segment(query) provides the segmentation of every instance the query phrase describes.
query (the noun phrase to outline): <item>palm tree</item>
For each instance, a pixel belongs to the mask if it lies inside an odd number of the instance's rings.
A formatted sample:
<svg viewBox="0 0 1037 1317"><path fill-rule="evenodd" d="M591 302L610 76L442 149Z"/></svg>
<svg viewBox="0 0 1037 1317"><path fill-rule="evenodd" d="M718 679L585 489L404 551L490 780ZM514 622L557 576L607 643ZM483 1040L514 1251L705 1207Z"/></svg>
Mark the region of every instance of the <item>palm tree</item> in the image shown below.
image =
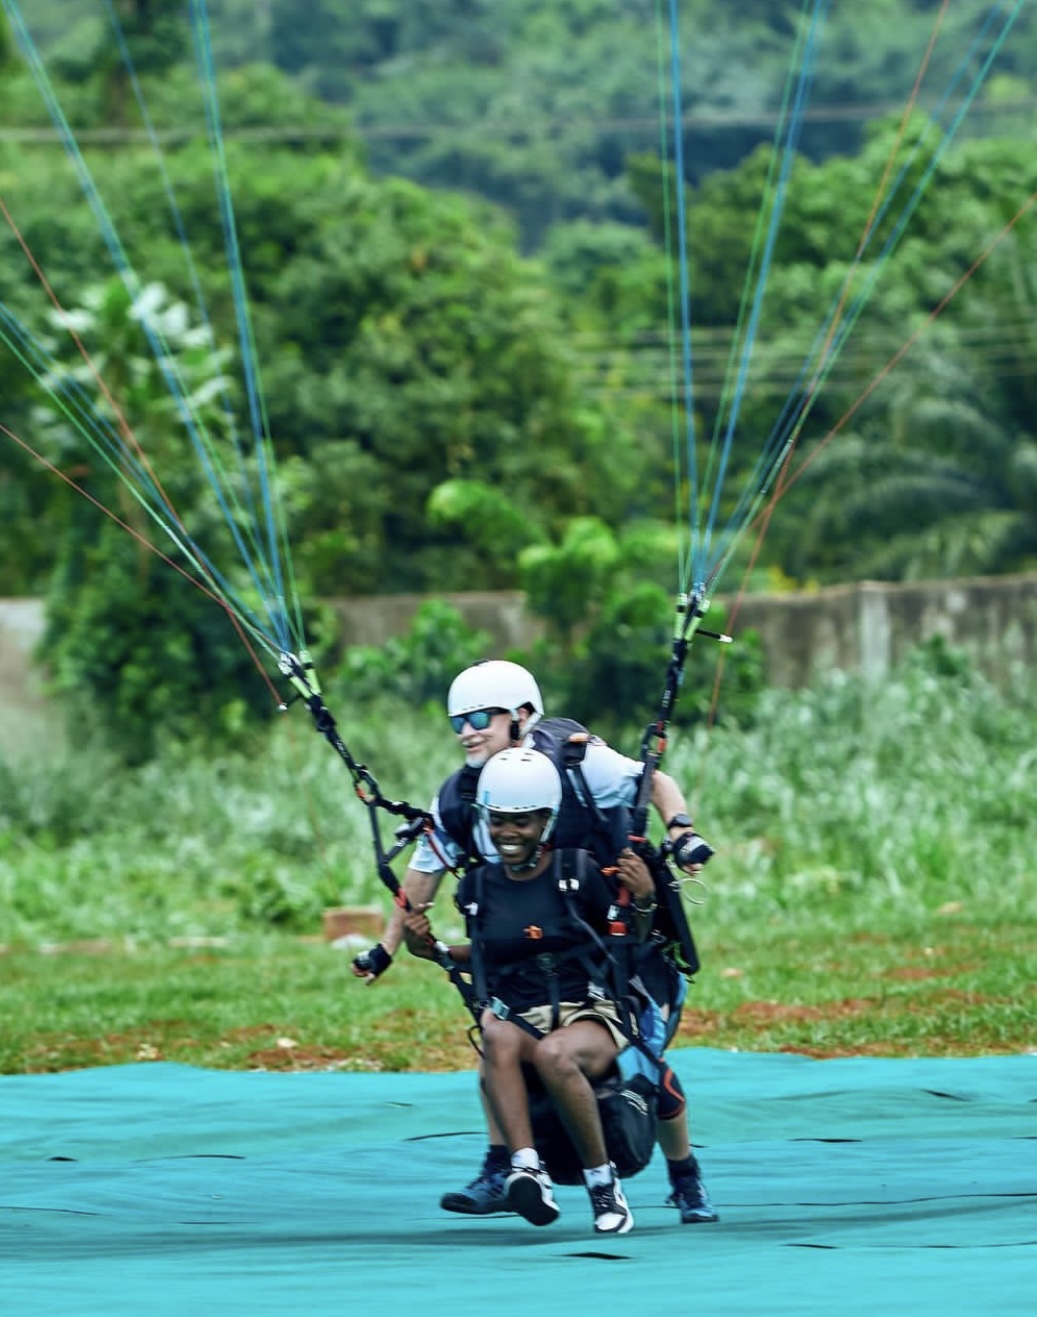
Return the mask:
<svg viewBox="0 0 1037 1317"><path fill-rule="evenodd" d="M999 333L996 323L982 333L970 328L944 332L945 345L917 350L857 431L838 436L812 463L796 499L802 516L791 568L798 577L900 580L995 574L1032 569L1037 563L1037 405L1027 400L1037 387L1033 356L1026 357L1025 334L1034 335L1034 327L1015 319L1025 332Z"/></svg>

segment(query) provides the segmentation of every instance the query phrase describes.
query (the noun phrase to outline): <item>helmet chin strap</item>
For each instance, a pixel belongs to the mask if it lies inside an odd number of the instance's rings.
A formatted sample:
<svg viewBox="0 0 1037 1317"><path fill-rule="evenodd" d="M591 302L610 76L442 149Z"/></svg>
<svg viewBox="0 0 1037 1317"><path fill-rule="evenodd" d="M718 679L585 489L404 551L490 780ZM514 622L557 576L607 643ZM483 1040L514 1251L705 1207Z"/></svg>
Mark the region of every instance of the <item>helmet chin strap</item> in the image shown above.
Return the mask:
<svg viewBox="0 0 1037 1317"><path fill-rule="evenodd" d="M542 840L536 846L531 854L529 859L520 864L508 864L508 868L513 872L519 873L528 871L534 869L540 861L544 852L548 847L548 843Z"/></svg>

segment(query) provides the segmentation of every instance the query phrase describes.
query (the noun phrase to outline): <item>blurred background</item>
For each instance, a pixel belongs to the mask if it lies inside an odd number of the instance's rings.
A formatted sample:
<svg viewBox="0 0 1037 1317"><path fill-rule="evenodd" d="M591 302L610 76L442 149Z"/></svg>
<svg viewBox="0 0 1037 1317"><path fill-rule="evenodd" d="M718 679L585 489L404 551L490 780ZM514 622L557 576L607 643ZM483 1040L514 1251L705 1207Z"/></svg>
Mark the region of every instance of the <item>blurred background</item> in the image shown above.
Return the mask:
<svg viewBox="0 0 1037 1317"><path fill-rule="evenodd" d="M676 725L686 731L761 726L775 686L808 687L831 667L886 681L921 640L930 670L958 683L989 675L1007 700L1037 645L1037 446L1037 14L1032 4L926 0L684 0L674 8L638 0L4 0L0 42L0 456L1 834L22 842L94 826L96 766L198 786L187 815L214 798L207 770L223 752L264 758L279 696L276 628L257 661L228 620L290 595L346 725L422 798L434 785L384 745L384 726L435 717L453 671L483 652L506 653L534 666L554 707L599 725L632 748L662 689L676 591L688 584L687 553L705 521L719 529L711 624L740 634L719 675L716 646L694 646ZM247 814L263 839L249 859L273 909L307 921L338 880L293 887L276 856L311 863L295 822L281 835L274 787ZM23 765L68 749L67 777L26 788ZM351 834L336 865L364 895ZM196 589L147 545L151 542L211 593ZM279 510L269 527L253 513L269 499Z"/></svg>

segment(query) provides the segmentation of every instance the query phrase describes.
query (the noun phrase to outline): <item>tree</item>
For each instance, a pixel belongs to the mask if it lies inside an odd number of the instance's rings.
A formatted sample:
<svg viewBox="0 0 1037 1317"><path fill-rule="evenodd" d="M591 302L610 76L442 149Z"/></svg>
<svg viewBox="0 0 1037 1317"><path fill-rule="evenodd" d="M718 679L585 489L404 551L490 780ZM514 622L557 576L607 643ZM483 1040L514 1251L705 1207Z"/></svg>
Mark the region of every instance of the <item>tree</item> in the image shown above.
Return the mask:
<svg viewBox="0 0 1037 1317"><path fill-rule="evenodd" d="M800 522L799 562L825 566L825 576L903 580L994 574L1033 569L1037 562L1037 429L1016 430L1001 400L981 374L968 372L962 352L932 349L918 351L916 360L889 391L884 407L872 409L864 425L819 456L805 480L802 499L811 505Z"/></svg>
<svg viewBox="0 0 1037 1317"><path fill-rule="evenodd" d="M146 759L168 738L206 737L237 730L245 708L272 709L268 693L224 610L89 503L69 496L56 568L47 597L47 626L40 654L70 712L73 734L100 735L132 759ZM120 282L87 291L83 306L58 319L71 326L88 349L108 392L93 402L93 414L113 430L129 425L134 436L110 462L102 461L104 449L53 415L45 445L55 461L67 463L72 453L80 453L79 485L93 498L166 553L174 550L145 516L133 490L147 491L153 477L157 487L151 498L179 538L189 536L209 561L219 562L227 580L245 591L244 573L232 568L224 521L186 439L181 418L185 410L216 436L224 419L214 400L213 367L204 336L192 329L186 311L153 285L132 298ZM94 388L93 371L59 343L70 363L51 387L67 395L71 382ZM168 380L147 343L147 328L162 339L164 365L181 376L180 402L170 396ZM194 577L213 588L204 570L181 559ZM123 420L117 420L109 395Z"/></svg>
<svg viewBox="0 0 1037 1317"><path fill-rule="evenodd" d="M1033 469L1037 439L1037 372L1034 368L1034 318L1037 296L1032 270L1037 254L1032 224L1020 223L1006 238L1004 228L1037 184L1037 171L1012 142L966 144L945 159L876 287L877 292L847 345L848 369L840 367L825 387L836 414L852 405L912 331L919 331L981 256L986 258L855 421L854 434L839 435L815 463L775 525L788 569L844 579L873 575L887 579L1026 570L1035 561ZM853 205L847 165L839 165L842 185L830 191L830 212ZM835 162L811 172L837 182ZM778 272L777 286L787 295L790 266ZM885 147L876 140L866 153L874 162ZM823 278L828 287L839 267L831 262Z"/></svg>
<svg viewBox="0 0 1037 1317"><path fill-rule="evenodd" d="M632 522L616 534L595 517L573 519L558 543L533 545L522 552L520 563L529 608L546 622L546 637L525 656L550 691L548 702L613 735L626 730L632 717L648 721L656 715L672 650L677 588L673 570L678 538L672 527L651 521ZM727 661L724 714L749 719L764 681L758 638L748 633ZM718 653L705 638L689 650L682 696L673 719L685 727L704 720L710 713ZM724 626L721 610L710 610L708 626Z"/></svg>
<svg viewBox="0 0 1037 1317"><path fill-rule="evenodd" d="M98 25L94 41L72 47L55 60L56 72L69 83L94 83L99 89L101 114L108 125L123 125L131 120L132 77L157 78L163 76L185 57L188 47L188 30L180 0L115 0L113 11L118 27L118 37L114 36L109 24Z"/></svg>

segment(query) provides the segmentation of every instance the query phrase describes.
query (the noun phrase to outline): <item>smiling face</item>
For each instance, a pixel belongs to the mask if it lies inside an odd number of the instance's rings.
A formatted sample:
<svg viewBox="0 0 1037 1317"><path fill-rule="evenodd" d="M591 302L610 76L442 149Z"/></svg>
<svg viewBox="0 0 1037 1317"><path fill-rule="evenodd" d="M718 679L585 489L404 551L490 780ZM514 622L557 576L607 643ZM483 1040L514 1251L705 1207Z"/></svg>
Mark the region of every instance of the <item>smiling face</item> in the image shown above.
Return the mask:
<svg viewBox="0 0 1037 1317"><path fill-rule="evenodd" d="M505 866L510 869L528 867L541 843L544 830L551 817L551 811L546 809L519 813L507 813L490 810L486 818L491 840Z"/></svg>
<svg viewBox="0 0 1037 1317"><path fill-rule="evenodd" d="M458 741L464 751L467 765L474 767L481 767L494 755L511 746L511 714L507 711L496 711L491 714L488 724L482 728L473 727L471 722L464 716L464 721L457 734ZM483 722L483 718L476 718L477 722Z"/></svg>

